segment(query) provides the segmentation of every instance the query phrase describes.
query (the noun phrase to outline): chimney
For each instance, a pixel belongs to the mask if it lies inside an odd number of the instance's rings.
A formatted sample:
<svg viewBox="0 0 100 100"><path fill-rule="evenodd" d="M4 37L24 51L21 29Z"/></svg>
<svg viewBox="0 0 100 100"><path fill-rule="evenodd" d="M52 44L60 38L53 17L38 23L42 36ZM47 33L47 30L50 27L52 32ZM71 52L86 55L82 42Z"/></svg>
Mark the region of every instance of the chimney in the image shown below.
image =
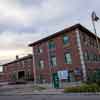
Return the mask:
<svg viewBox="0 0 100 100"><path fill-rule="evenodd" d="M16 54L16 60L20 59L19 58L18 54L17 56Z"/></svg>
<svg viewBox="0 0 100 100"><path fill-rule="evenodd" d="M28 54L28 56L32 56L32 54Z"/></svg>

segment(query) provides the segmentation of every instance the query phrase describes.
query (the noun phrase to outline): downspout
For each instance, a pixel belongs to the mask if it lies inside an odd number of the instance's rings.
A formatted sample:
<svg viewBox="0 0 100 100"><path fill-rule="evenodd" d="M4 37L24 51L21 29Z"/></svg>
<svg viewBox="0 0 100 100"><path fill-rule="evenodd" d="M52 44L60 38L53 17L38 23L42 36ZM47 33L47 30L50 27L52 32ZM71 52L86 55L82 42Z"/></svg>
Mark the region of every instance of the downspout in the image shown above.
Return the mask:
<svg viewBox="0 0 100 100"><path fill-rule="evenodd" d="M80 36L79 29L77 29L75 30L76 34L77 40L78 49L80 57L81 64L83 76L83 81L86 82L87 80L87 76L85 63L84 59L83 54L81 43Z"/></svg>

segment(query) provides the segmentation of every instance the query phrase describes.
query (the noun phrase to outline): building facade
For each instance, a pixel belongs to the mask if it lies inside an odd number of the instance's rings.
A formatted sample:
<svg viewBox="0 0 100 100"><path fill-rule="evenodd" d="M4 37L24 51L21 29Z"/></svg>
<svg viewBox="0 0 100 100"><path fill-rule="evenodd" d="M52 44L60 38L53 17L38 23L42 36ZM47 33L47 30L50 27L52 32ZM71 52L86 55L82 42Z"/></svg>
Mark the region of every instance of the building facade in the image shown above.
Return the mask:
<svg viewBox="0 0 100 100"><path fill-rule="evenodd" d="M62 71L62 72L66 71L66 80L62 78L62 81L72 82L77 81L86 81L88 78L91 72L95 71L100 70L100 39L98 36L97 38L99 42L99 49L96 39L96 35L91 32L80 24L77 24L73 26L56 33L52 35L42 39L33 43L29 44L33 49L33 53L34 79L38 82L45 82L49 83L52 82L53 76L53 75ZM62 74L64 74L63 72Z"/></svg>
<svg viewBox="0 0 100 100"><path fill-rule="evenodd" d="M16 55L16 60L13 61L5 64L3 64L3 70L4 76L3 74L4 81L8 81L19 80L34 80L33 67L33 59L32 55L30 55L20 58L17 56Z"/></svg>
<svg viewBox="0 0 100 100"><path fill-rule="evenodd" d="M0 82L3 82L4 80L4 73L2 72L0 72Z"/></svg>

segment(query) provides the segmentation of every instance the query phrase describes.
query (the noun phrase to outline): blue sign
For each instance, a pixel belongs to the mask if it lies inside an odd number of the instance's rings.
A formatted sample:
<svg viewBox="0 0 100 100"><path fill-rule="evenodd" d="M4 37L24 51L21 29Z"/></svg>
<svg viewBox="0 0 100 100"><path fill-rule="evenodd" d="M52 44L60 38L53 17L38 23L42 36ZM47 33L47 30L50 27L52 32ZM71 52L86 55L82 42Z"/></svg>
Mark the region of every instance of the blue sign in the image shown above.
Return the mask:
<svg viewBox="0 0 100 100"><path fill-rule="evenodd" d="M75 75L81 75L81 69L77 68L76 68L74 72L75 72Z"/></svg>

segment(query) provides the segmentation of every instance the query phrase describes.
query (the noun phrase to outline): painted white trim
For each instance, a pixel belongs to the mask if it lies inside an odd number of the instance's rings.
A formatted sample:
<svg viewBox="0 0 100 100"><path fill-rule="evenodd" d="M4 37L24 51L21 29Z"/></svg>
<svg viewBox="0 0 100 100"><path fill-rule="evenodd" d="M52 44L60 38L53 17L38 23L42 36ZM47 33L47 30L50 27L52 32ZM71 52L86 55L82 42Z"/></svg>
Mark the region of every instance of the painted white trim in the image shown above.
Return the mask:
<svg viewBox="0 0 100 100"><path fill-rule="evenodd" d="M86 81L87 79L86 67L85 64L83 54L81 43L79 32L79 30L77 29L75 30L77 38L77 43L80 57L82 70L83 74L83 80Z"/></svg>

